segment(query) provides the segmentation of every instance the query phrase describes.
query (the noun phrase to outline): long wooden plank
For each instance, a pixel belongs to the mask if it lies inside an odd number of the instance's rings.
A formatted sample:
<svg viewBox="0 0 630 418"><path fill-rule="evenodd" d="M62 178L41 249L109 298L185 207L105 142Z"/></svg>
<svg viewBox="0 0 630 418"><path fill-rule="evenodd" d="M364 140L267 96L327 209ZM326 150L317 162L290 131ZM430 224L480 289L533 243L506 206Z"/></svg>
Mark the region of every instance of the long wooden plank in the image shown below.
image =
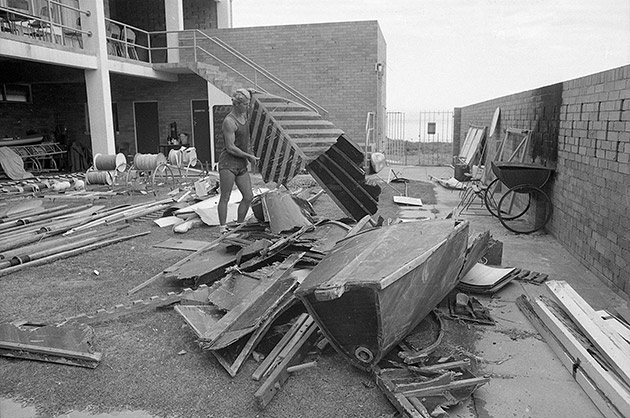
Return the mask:
<svg viewBox="0 0 630 418"><path fill-rule="evenodd" d="M561 320L556 316L541 298L532 303L524 296L517 298L516 304L519 308L545 340L550 347L573 377L604 415L608 417L630 416L630 394L618 378L602 367L579 341Z"/></svg>
<svg viewBox="0 0 630 418"><path fill-rule="evenodd" d="M555 300L559 303L580 329L600 351L602 355L611 365L626 384L630 385L630 344L615 333L608 331L608 327L604 324L593 308L567 283L563 281L550 281L546 283Z"/></svg>
<svg viewBox="0 0 630 418"><path fill-rule="evenodd" d="M304 323L309 316L305 313L302 313L296 320L272 350L256 369L252 375L252 378L257 381L261 379L282 350L293 337Z"/></svg>
<svg viewBox="0 0 630 418"><path fill-rule="evenodd" d="M294 333L291 334L290 337L282 347L279 342L277 347L280 346L280 350L272 356L269 356L270 360L267 364L265 369L262 372L257 380L269 376L278 365L288 356L292 349L300 340L307 331L312 327L314 320L311 316L306 316L305 320L301 324Z"/></svg>

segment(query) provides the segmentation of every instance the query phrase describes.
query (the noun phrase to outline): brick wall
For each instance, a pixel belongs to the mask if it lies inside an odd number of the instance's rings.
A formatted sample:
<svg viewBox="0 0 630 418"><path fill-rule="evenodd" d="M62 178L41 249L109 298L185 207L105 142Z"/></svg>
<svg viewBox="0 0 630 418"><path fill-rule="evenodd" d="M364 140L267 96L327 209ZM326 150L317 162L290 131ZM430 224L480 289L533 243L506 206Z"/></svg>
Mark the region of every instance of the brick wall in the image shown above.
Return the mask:
<svg viewBox="0 0 630 418"><path fill-rule="evenodd" d="M165 82L127 77L119 75L111 75L112 101L118 105L119 132L116 137L117 146L128 147L130 155L136 153L135 131L133 115L133 101L154 101L158 103L160 138L156 138L156 153L158 143L166 143L166 139L169 134L169 123L177 122L178 131L192 134L191 105L191 100L207 100L207 84L203 79L195 75L180 75L178 83Z"/></svg>
<svg viewBox="0 0 630 418"><path fill-rule="evenodd" d="M553 203L553 215L547 229L562 245L588 268L603 279L613 289L628 296L630 291L630 65L576 79L475 104L461 108L459 138L464 138L469 124L490 125L496 107L501 109L500 123L496 134L489 140L490 152L495 149L506 128L532 129L532 145L528 152L528 161L535 161L556 169L547 189Z"/></svg>
<svg viewBox="0 0 630 418"><path fill-rule="evenodd" d="M365 123L368 112L374 112L381 124L384 124L385 94L385 76L379 76L376 71L376 62L386 63L386 46L377 21L351 22L224 29L206 31L209 35L218 37L282 80L328 110L328 119L348 134L349 138L362 145L365 140ZM259 75L255 76L251 72L246 74L253 81L259 81L263 87L271 93L287 97L286 91L276 88ZM203 45L229 64L246 73L248 69L215 47ZM376 128L383 132L382 125Z"/></svg>
<svg viewBox="0 0 630 418"><path fill-rule="evenodd" d="M49 135L53 139L56 126L61 124L67 128L67 141L73 141L77 140L87 146L91 145L88 137L84 134L85 126L84 108L86 101L85 85L78 83L68 83L64 84L31 84L32 103L0 103L0 137L26 136L27 130ZM61 101L65 106L58 106Z"/></svg>

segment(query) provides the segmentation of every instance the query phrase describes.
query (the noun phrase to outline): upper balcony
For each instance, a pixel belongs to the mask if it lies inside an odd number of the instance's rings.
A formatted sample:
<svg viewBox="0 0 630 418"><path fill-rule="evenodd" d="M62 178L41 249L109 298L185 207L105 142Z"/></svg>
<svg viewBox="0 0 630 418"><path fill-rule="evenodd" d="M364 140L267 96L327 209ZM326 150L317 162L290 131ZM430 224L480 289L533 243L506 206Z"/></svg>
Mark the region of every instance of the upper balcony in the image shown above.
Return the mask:
<svg viewBox="0 0 630 418"><path fill-rule="evenodd" d="M253 86L262 92L289 95L321 114L326 110L252 61L231 46L197 29L148 31L132 25L106 17L101 0L57 0L0 0L0 57L56 65L62 68L70 67L89 70L104 69L112 73L171 81L175 81L178 73L194 72L203 77L228 94L231 87L223 88L226 78L231 79L227 84Z"/></svg>

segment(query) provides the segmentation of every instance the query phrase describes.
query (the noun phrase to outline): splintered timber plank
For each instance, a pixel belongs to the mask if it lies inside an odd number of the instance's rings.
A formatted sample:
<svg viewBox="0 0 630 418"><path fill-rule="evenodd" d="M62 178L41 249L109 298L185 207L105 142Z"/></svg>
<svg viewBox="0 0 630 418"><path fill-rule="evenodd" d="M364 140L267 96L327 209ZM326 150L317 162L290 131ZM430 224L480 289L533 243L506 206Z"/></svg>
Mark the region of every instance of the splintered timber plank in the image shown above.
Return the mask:
<svg viewBox="0 0 630 418"><path fill-rule="evenodd" d="M299 364L310 349L315 343L317 336L317 325L313 322L308 329L288 352L286 356L275 368L257 391L254 396L258 405L261 409L265 408L269 403L273 397L287 380L290 374L287 368L292 365Z"/></svg>
<svg viewBox="0 0 630 418"><path fill-rule="evenodd" d="M565 311L572 319L580 329L598 349L625 383L630 386L630 344L613 332L609 332L608 328L590 305L564 281L551 281L546 283L554 298L558 304L562 306Z"/></svg>
<svg viewBox="0 0 630 418"><path fill-rule="evenodd" d="M588 350L573 334L561 320L556 316L543 299L539 299L532 303L523 295L517 298L516 303L519 308L545 340L555 354L587 395L606 417L617 418L630 416L630 393L618 378L605 369L596 361Z"/></svg>
<svg viewBox="0 0 630 418"><path fill-rule="evenodd" d="M297 284L291 273L294 266L305 253L291 255L277 267L276 271L271 277L266 279L256 288L237 306L222 317L219 321L200 337L205 349L218 349L226 347L243 336L253 331L269 314L278 304L282 302Z"/></svg>

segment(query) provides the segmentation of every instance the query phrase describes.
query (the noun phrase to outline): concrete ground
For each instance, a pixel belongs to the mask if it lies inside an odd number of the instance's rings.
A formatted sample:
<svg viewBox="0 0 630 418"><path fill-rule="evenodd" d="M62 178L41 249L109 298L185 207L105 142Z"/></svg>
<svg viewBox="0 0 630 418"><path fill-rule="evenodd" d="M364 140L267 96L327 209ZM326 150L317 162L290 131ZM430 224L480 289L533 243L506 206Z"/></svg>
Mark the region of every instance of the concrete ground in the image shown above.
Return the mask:
<svg viewBox="0 0 630 418"><path fill-rule="evenodd" d="M582 390L516 305L515 301L522 293L532 298L547 292L545 286L539 286L513 281L491 297L485 296L478 297L482 304L490 309L492 317L496 320L496 326L478 326L481 335L475 346L483 372L492 378L490 382L477 390L468 402L449 411L451 417L468 418L520 418L565 417L598 418L603 416ZM469 220L474 231L489 230L493 238L503 243L503 266L512 266L548 274L550 280L562 280L567 282L596 310L617 307L628 308L628 302L613 292L574 258L552 237L543 233L517 235L507 230L483 208L478 205L457 217ZM431 181L431 177L450 179L454 170L448 167L392 167L397 175L414 180ZM436 183L437 203L434 207L427 207L438 219L447 216L458 205L460 198L459 191L446 189ZM35 410L6 399L0 399L0 418L30 418L35 416ZM103 418L152 417L145 412L133 411L94 415L76 411L66 414L63 418Z"/></svg>
<svg viewBox="0 0 630 418"><path fill-rule="evenodd" d="M480 327L482 334L476 345L478 355L483 358L483 372L492 377L490 383L478 389L469 403L450 411L452 417L490 418L565 417L595 418L603 416L515 304L516 298L525 293L531 299L542 294L549 294L545 287L513 281L491 297L477 297L490 311L497 325ZM477 201L470 209L456 216L469 221L473 230L489 230L493 238L503 243L503 266L516 267L547 274L550 280L566 281L596 310L614 308L628 308L628 301L616 294L572 256L551 236L543 233L520 235L510 232ZM397 175L414 180L431 181L431 177L448 179L454 173L451 167L392 167ZM445 189L436 183L437 203L434 209L438 218L445 216L457 206L460 200L460 191Z"/></svg>

